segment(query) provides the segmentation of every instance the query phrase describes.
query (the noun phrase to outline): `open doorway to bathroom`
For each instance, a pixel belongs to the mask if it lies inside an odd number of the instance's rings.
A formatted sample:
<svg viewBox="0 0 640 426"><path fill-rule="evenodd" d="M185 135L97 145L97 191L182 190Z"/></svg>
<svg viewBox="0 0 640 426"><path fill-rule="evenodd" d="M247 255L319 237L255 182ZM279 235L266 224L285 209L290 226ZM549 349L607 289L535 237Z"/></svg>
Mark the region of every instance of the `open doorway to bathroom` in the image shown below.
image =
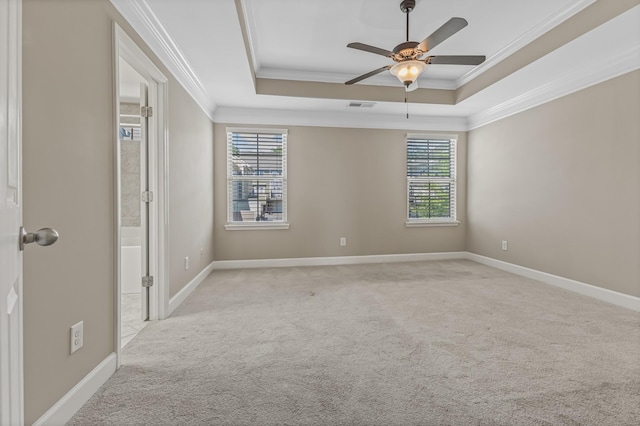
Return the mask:
<svg viewBox="0 0 640 426"><path fill-rule="evenodd" d="M168 143L167 113L168 97L168 79L116 22L114 25L114 68L116 80L114 95L115 165L114 176L117 182L116 215L116 281L114 289L114 340L118 369L122 361L122 347L133 339L150 321L166 319L169 312L168 261L168 165L167 161Z"/></svg>
<svg viewBox="0 0 640 426"><path fill-rule="evenodd" d="M125 347L146 325L149 318L149 296L148 288L142 286L142 280L147 271L145 267L148 263L148 204L143 195L147 187L148 155L146 121L141 115L141 107L146 105L147 82L134 68L123 59L119 57L119 136L118 134L120 168L119 173L120 221L120 257L121 347Z"/></svg>

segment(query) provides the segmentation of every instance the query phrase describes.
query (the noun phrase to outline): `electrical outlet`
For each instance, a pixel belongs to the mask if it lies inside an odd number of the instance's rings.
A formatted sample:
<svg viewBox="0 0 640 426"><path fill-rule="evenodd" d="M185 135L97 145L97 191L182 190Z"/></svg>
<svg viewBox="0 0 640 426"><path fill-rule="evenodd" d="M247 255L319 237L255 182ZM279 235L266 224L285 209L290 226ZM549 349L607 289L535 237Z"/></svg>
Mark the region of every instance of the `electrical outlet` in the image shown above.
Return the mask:
<svg viewBox="0 0 640 426"><path fill-rule="evenodd" d="M502 243L502 250L507 251L508 249L508 242L505 240L503 240Z"/></svg>
<svg viewBox="0 0 640 426"><path fill-rule="evenodd" d="M71 333L70 353L73 353L79 349L83 346L83 321L81 321L71 327Z"/></svg>
<svg viewBox="0 0 640 426"><path fill-rule="evenodd" d="M340 240L340 246L344 247L345 246L347 245L347 241L346 237L341 237Z"/></svg>
<svg viewBox="0 0 640 426"><path fill-rule="evenodd" d="M204 256L204 248L201 248L200 251L200 255L201 257Z"/></svg>
<svg viewBox="0 0 640 426"><path fill-rule="evenodd" d="M184 269L187 270L189 269L189 258L188 256L184 258Z"/></svg>

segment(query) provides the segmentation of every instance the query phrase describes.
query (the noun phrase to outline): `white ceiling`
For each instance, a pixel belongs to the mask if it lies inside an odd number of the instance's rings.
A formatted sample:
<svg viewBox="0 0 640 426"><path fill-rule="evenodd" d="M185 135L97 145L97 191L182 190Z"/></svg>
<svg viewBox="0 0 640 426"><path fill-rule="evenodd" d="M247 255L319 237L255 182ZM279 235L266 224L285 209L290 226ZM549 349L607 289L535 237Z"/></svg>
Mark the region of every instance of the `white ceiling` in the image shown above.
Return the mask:
<svg viewBox="0 0 640 426"><path fill-rule="evenodd" d="M240 15L233 0L111 0L114 4L205 110L218 121L252 122L256 124L276 123L285 115L290 122L326 124L383 127L408 126L404 115L407 107L401 102L379 102L371 109L348 109L349 100L265 95L256 94L251 63L258 78L339 83L387 64L391 61L382 56L347 48L347 43L357 41L390 50L405 38L405 15L399 10L399 0L241 0ZM411 127L447 127L450 131L490 122L493 116L506 115L608 78L640 67L640 5L520 69L456 105L410 103ZM455 89L479 76L519 49L588 6L596 0L417 0L417 6L410 16L410 38L419 42L453 16L466 18L470 25L429 52L438 55L487 55L487 61L478 67L431 65L419 80L420 88ZM387 72L358 84L391 86L402 92L402 85ZM239 15L245 22L249 50L247 54Z"/></svg>

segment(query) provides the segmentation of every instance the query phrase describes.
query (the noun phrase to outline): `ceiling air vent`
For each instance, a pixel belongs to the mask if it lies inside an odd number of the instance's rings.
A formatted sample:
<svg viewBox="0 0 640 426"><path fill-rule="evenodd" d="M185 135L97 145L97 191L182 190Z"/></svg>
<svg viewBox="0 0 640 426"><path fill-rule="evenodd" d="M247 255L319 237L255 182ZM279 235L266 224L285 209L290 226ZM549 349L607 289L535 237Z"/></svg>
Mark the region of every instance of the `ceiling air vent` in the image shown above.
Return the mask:
<svg viewBox="0 0 640 426"><path fill-rule="evenodd" d="M353 101L348 104L348 107L361 108L370 108L372 107L377 103L373 102L359 102Z"/></svg>

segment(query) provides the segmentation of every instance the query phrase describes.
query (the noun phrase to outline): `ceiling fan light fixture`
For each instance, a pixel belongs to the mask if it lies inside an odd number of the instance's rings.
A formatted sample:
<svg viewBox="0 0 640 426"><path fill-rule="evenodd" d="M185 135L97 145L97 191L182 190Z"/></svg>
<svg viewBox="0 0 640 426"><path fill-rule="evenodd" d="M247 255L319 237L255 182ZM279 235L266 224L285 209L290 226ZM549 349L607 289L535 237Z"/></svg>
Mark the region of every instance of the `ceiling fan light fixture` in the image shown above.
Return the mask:
<svg viewBox="0 0 640 426"><path fill-rule="evenodd" d="M426 68L426 64L423 62L415 60L406 61L397 63L390 69L391 73L398 78L403 85L408 86L412 84Z"/></svg>

